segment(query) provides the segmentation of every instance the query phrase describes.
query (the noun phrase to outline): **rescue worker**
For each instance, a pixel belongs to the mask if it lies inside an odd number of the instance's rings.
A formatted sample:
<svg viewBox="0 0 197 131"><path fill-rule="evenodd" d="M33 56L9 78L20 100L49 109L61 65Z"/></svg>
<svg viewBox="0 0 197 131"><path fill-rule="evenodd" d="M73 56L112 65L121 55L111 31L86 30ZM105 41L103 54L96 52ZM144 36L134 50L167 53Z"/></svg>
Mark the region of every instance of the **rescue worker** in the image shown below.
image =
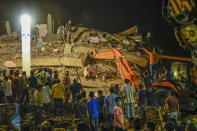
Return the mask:
<svg viewBox="0 0 197 131"><path fill-rule="evenodd" d="M71 33L71 20L70 20L66 23L65 27L66 35L66 43L67 41L70 45Z"/></svg>
<svg viewBox="0 0 197 131"><path fill-rule="evenodd" d="M54 84L52 87L52 94L54 106L54 113L56 117L57 115L57 109L59 106L61 111L61 115L62 117L64 113L64 109L63 102L65 89L63 84L59 83L61 82L59 78L57 81L57 84Z"/></svg>
<svg viewBox="0 0 197 131"><path fill-rule="evenodd" d="M147 49L143 48L144 51L149 55L150 59L150 64L149 62L150 66L150 73L153 80L154 81L156 81L157 83L158 79L158 59L160 56L160 55L156 53L156 48L153 48L153 52L148 51Z"/></svg>
<svg viewBox="0 0 197 131"><path fill-rule="evenodd" d="M135 105L134 96L135 90L133 86L131 85L129 85L130 80L129 79L126 79L124 80L125 84L126 85L121 88L123 99L124 97L125 109L126 107L127 117L130 122L131 120L131 126L133 126L133 122L135 118Z"/></svg>
<svg viewBox="0 0 197 131"><path fill-rule="evenodd" d="M179 107L179 101L175 96L175 92L172 90L169 91L169 96L166 98L165 103L165 108L168 114L169 119L170 118L174 118L173 119L177 120L178 116L180 112Z"/></svg>
<svg viewBox="0 0 197 131"><path fill-rule="evenodd" d="M69 75L69 71L66 71L64 76L63 79L63 83L65 87L65 102L68 103L70 96L69 85L70 87L71 81Z"/></svg>
<svg viewBox="0 0 197 131"><path fill-rule="evenodd" d="M65 41L65 34L64 25L62 25L58 27L57 35L58 33L60 41L60 42L62 45Z"/></svg>

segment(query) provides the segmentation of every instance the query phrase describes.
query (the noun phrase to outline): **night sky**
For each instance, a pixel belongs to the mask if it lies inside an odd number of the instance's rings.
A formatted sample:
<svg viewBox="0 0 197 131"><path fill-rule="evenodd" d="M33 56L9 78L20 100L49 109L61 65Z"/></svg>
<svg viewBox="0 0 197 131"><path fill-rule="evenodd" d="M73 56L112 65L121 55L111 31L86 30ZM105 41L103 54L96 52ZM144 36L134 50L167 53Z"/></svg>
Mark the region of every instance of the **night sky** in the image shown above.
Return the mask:
<svg viewBox="0 0 197 131"><path fill-rule="evenodd" d="M56 23L58 20L61 24L65 24L68 19L72 19L72 24L82 24L89 27L112 33L117 33L122 31L134 25L140 25L144 27L148 30L152 32L154 37L154 44L158 47L164 50L164 54L168 55L185 56L189 56L189 53L184 51L179 47L173 34L173 30L164 19L161 14L162 0L1 0L0 7L0 32L1 34L6 31L2 28L6 20L10 20L14 31L19 21L20 15L27 13L31 14L34 23L46 23L47 14L50 13L54 15L56 19Z"/></svg>

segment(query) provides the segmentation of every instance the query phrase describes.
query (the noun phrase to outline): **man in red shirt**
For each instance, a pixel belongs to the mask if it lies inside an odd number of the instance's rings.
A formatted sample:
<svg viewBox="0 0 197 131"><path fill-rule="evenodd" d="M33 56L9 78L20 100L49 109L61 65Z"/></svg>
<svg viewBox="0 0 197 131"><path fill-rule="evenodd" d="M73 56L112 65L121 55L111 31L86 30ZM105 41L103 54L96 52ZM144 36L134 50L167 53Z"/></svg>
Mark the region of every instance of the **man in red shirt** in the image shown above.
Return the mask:
<svg viewBox="0 0 197 131"><path fill-rule="evenodd" d="M14 74L14 70L10 70L8 76L9 80L11 80L11 86L13 89L13 82Z"/></svg>
<svg viewBox="0 0 197 131"><path fill-rule="evenodd" d="M165 108L168 114L169 118L176 119L176 121L178 116L179 110L179 101L175 96L175 92L172 90L169 91L169 96L166 98L165 103Z"/></svg>
<svg viewBox="0 0 197 131"><path fill-rule="evenodd" d="M12 82L13 78L13 75L14 71L12 70L11 69L9 75L8 73L8 77Z"/></svg>
<svg viewBox="0 0 197 131"><path fill-rule="evenodd" d="M13 81L13 85L12 89L13 97L14 101L19 102L20 102L20 94L21 92L19 84L19 78L20 80L19 76L19 72L15 72L14 74Z"/></svg>
<svg viewBox="0 0 197 131"><path fill-rule="evenodd" d="M125 130L124 119L124 115L122 110L121 107L122 104L121 99L122 98L118 97L114 100L116 101L116 106L114 108L114 124L113 125L115 129L115 131L121 131Z"/></svg>

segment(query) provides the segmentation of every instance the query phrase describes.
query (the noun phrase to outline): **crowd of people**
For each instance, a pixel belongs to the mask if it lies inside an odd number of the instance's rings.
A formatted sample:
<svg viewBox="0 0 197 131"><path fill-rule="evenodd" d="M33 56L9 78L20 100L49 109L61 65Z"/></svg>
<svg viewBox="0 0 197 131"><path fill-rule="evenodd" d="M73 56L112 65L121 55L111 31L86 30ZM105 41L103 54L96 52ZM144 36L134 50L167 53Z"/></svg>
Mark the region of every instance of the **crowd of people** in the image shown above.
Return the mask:
<svg viewBox="0 0 197 131"><path fill-rule="evenodd" d="M118 84L117 84L109 89L110 94L104 96L103 90L98 90L97 92L90 91L88 96L86 96L86 91L83 89L81 84L74 78L72 83L68 72L66 70L61 80L57 71L53 71L50 69L45 67L30 71L32 72L28 78L25 71L20 73L18 70L10 70L8 74L6 70L0 71L0 103L16 103L30 105L34 105L35 117L35 125L37 128L41 128L41 123L43 122L42 113L45 112L48 118L52 116L65 116L65 104L72 104L72 112L74 116L74 120L75 126L78 131L85 131L87 130L96 131L100 130L105 131L113 130L118 131L123 131L131 128L135 131L145 130L148 131L154 131L157 124L146 119L146 106L154 106L150 78L147 72L144 73L143 78L140 83L139 88L135 88L129 84L131 80L125 79L125 85L120 88ZM179 116L179 102L175 95L173 91L169 91L169 97L166 98L164 107L159 109L161 122L163 123L161 130L171 131L178 130L183 130L183 123L182 125L177 122ZM195 129L194 125L190 124L187 128L189 130ZM139 111L138 116L135 111L135 105L138 105ZM166 113L163 113L162 109L164 109ZM96 98L96 92L98 95ZM50 110L53 109L53 112Z"/></svg>

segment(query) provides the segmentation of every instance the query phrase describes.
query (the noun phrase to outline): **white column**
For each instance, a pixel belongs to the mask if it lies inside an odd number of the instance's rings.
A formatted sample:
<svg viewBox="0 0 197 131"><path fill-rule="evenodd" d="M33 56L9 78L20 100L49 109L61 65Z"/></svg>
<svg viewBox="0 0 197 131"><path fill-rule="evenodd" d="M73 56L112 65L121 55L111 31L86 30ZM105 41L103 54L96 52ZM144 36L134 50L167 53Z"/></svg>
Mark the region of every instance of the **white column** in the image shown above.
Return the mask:
<svg viewBox="0 0 197 131"><path fill-rule="evenodd" d="M52 15L50 14L48 14L47 21L47 25L48 35L51 40L52 32Z"/></svg>
<svg viewBox="0 0 197 131"><path fill-rule="evenodd" d="M30 51L30 41L31 43L30 36L30 22L31 24L30 16L26 15L23 15L21 18L21 24L22 30L21 28L22 42L22 70L25 71L26 71L27 76L30 76L31 65L30 62L31 64Z"/></svg>
<svg viewBox="0 0 197 131"><path fill-rule="evenodd" d="M9 21L7 20L5 24L6 26L6 28L7 34L11 34L11 26Z"/></svg>

